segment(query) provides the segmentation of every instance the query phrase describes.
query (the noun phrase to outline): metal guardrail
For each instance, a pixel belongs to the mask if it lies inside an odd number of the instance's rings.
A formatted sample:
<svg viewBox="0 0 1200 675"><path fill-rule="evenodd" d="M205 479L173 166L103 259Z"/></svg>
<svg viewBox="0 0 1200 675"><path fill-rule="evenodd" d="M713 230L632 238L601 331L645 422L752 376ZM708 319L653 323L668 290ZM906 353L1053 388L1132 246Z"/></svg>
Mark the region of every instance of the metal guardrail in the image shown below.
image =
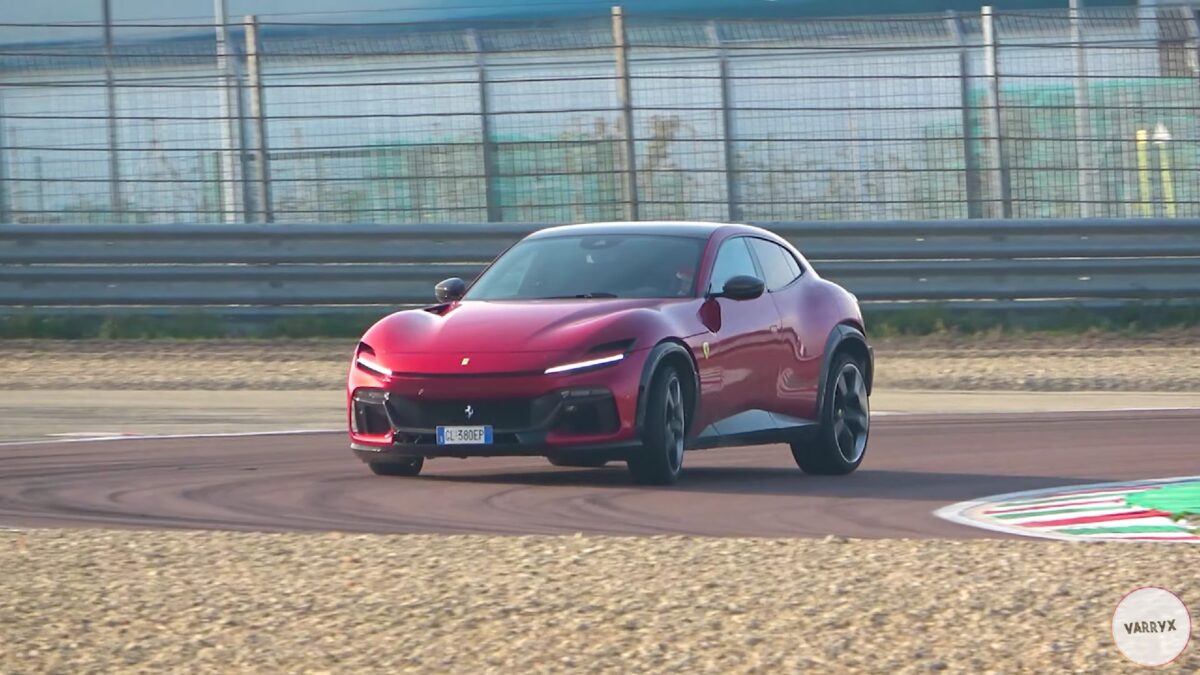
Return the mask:
<svg viewBox="0 0 1200 675"><path fill-rule="evenodd" d="M45 312L95 310L98 314L143 311L149 308L189 308L254 314L385 308L431 302L433 283L450 276L471 278L505 247L542 225L504 224L420 226L271 224L267 225L0 225L0 313L34 309ZM1099 220L761 223L798 245L823 276L845 285L866 303L950 302L982 308L1036 300L1040 306L1111 304L1115 301L1200 301L1200 220L1163 219L1128 221Z"/></svg>

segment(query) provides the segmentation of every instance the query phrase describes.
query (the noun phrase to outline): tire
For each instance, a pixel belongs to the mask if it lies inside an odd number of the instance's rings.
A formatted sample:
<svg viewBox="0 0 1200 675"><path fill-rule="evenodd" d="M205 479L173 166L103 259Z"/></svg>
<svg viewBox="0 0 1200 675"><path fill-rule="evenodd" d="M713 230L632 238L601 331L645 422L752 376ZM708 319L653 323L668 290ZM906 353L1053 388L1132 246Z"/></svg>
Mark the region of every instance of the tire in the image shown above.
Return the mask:
<svg viewBox="0 0 1200 675"><path fill-rule="evenodd" d="M687 422L687 413L678 371L672 367L666 367L656 373L649 388L642 438L642 447L633 451L626 463L634 481L639 484L658 485L671 485L677 481L681 471Z"/></svg>
<svg viewBox="0 0 1200 675"><path fill-rule="evenodd" d="M854 472L863 460L869 438L870 414L862 364L848 354L836 354L824 389L820 426L816 439L806 442L792 442L791 447L793 456L797 464L805 473L817 475L844 475Z"/></svg>
<svg viewBox="0 0 1200 675"><path fill-rule="evenodd" d="M424 462L424 457L415 457L411 459L391 462L369 462L368 465L370 469L374 474L382 476L416 476L421 472Z"/></svg>
<svg viewBox="0 0 1200 675"><path fill-rule="evenodd" d="M586 468L601 468L607 465L610 460L604 459L586 459L588 458L574 459L547 458L550 464L559 467Z"/></svg>

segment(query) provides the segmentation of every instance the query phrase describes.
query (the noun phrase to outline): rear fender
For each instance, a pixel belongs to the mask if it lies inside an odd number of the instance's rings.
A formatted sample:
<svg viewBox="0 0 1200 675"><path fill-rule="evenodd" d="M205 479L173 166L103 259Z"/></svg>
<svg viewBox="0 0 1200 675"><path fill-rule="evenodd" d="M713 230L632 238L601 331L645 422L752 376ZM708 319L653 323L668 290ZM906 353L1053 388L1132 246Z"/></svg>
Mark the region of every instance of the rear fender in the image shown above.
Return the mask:
<svg viewBox="0 0 1200 675"><path fill-rule="evenodd" d="M831 332L827 339L822 359L821 371L817 391L816 419L821 421L825 397L825 392L835 353L848 342L852 342L861 347L866 356L864 377L868 396L872 391L874 365L873 360L873 349L869 346L863 333L854 326L847 324L838 324Z"/></svg>

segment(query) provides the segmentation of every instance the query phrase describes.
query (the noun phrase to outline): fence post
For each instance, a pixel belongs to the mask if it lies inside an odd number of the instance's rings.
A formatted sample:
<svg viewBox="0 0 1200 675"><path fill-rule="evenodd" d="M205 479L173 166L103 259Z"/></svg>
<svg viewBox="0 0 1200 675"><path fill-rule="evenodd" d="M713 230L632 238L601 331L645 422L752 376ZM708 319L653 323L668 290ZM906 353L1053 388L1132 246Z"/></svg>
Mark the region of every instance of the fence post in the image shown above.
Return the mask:
<svg viewBox="0 0 1200 675"><path fill-rule="evenodd" d="M501 206L495 183L497 171L495 152L496 151L491 132L488 78L485 55L481 39L475 29L466 29L467 46L475 55L478 89L480 117L481 151L483 166L486 210L488 222L502 222Z"/></svg>
<svg viewBox="0 0 1200 675"><path fill-rule="evenodd" d="M1000 218L1012 218L1012 201L1008 162L1004 152L1000 91L1000 75L997 56L997 42L994 23L993 10L991 6L983 6L981 10L982 30L984 45L984 73L988 83L989 96L987 137L989 141L990 152L994 166L989 173L993 202L998 202ZM993 205L992 214L994 218L997 210Z"/></svg>
<svg viewBox="0 0 1200 675"><path fill-rule="evenodd" d="M1185 6L1186 14L1185 24L1191 49L1190 50L1189 66L1193 74L1197 79L1200 85L1200 17L1192 6Z"/></svg>
<svg viewBox="0 0 1200 675"><path fill-rule="evenodd" d="M118 124L116 106L116 95L114 77L114 62L111 5L111 0L104 0L102 6L104 26L103 30L105 53L105 88L106 108L108 121L107 126L109 185L111 216L115 222L120 222L124 219L119 216L124 210L122 201L119 150Z"/></svg>
<svg viewBox="0 0 1200 675"><path fill-rule="evenodd" d="M244 19L248 84L250 95L250 113L252 117L255 141L254 148L256 167L256 198L259 222L269 223L274 221L273 204L271 189L269 147L266 123L266 114L260 58L260 47L257 16L247 15Z"/></svg>
<svg viewBox="0 0 1200 675"><path fill-rule="evenodd" d="M728 53L721 40L717 21L710 21L707 26L710 42L717 49L718 59L722 121L723 147L728 218L730 222L739 222L742 218L738 188L736 151L734 146L735 124L733 107L732 84L729 70Z"/></svg>
<svg viewBox="0 0 1200 675"><path fill-rule="evenodd" d="M19 193L18 189L21 185L21 164L18 160L17 152L19 148L17 131L16 127L7 129L9 153L9 161L11 170L10 181L12 188L9 194L10 206L10 214L24 214L25 219L28 219L29 208L26 203L28 198L26 194Z"/></svg>
<svg viewBox="0 0 1200 675"><path fill-rule="evenodd" d="M622 9L619 5L611 8L613 41L615 50L615 66L619 101L622 113L626 197L625 210L625 220L636 221L639 217L639 203L637 179L636 152L631 90L631 84L628 66L628 49Z"/></svg>
<svg viewBox="0 0 1200 675"><path fill-rule="evenodd" d="M244 67L235 54L231 62L232 74L232 90L234 97L237 158L237 166L241 178L237 181L241 194L241 216L242 222L250 223L255 221L256 215L255 195L256 185L250 165L253 160L252 140L247 129L248 119L246 94L247 86Z"/></svg>
<svg viewBox="0 0 1200 675"><path fill-rule="evenodd" d="M716 21L710 21L707 27L711 44L717 49L722 119L722 142L725 168L727 211L729 221L736 222L741 220L740 204L738 186L736 152L734 148L734 113L732 107L732 84L729 71L728 53L720 38L719 28Z"/></svg>
<svg viewBox="0 0 1200 675"><path fill-rule="evenodd" d="M1091 127L1086 54L1083 38L1081 7L1083 0L1069 0L1070 38L1074 54L1074 77L1076 154L1078 189L1080 204L1080 217L1086 218L1094 216L1097 203L1092 177L1094 169L1091 150Z"/></svg>
<svg viewBox="0 0 1200 675"><path fill-rule="evenodd" d="M229 69L228 52L227 0L214 0L214 9L218 79L218 97L221 144L221 168L219 177L222 193L221 203L224 209L223 220L228 223L237 223L237 201L235 189L235 160L241 152L240 147L235 150L234 146L238 131L235 127L235 115L231 96L232 80Z"/></svg>
<svg viewBox="0 0 1200 675"><path fill-rule="evenodd" d="M1187 64L1194 76L1200 77L1200 17L1192 6L1188 5L1183 7L1185 14L1184 24L1188 37L1188 41L1190 49L1190 57Z"/></svg>
<svg viewBox="0 0 1200 675"><path fill-rule="evenodd" d="M959 75L961 110L961 122L963 133L964 172L968 219L984 218L984 212L979 171L980 164L974 134L974 120L971 103L971 87L970 56L965 40L965 32L960 15L953 11L947 11L946 16L947 28L958 48Z"/></svg>
<svg viewBox="0 0 1200 675"><path fill-rule="evenodd" d="M3 91L0 89L0 224L9 224L14 223L10 206L10 191L7 173L8 163L7 153L5 149L5 125Z"/></svg>

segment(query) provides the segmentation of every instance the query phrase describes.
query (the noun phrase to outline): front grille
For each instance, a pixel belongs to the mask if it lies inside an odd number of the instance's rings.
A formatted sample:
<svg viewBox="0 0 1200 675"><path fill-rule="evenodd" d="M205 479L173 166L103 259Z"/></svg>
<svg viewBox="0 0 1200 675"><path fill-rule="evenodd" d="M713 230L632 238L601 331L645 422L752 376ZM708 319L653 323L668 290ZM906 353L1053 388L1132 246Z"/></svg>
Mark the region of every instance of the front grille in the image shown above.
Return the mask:
<svg viewBox="0 0 1200 675"><path fill-rule="evenodd" d="M452 425L490 425L497 429L524 429L530 427L532 402L528 400L454 400L450 401L416 400L392 395L388 401L394 423L403 428L422 429L431 429L437 426ZM466 411L469 406L472 413L468 416Z"/></svg>
<svg viewBox="0 0 1200 675"><path fill-rule="evenodd" d="M491 425L494 430L494 442L499 445L519 442L514 432L553 430L570 434L610 433L619 427L619 418L613 395L606 389L573 389L556 391L533 399L478 399L432 400L413 398L388 393L381 389L364 388L355 391L353 408L355 432L380 434L392 429L396 444L422 444L435 442L432 433L436 426L462 426Z"/></svg>

